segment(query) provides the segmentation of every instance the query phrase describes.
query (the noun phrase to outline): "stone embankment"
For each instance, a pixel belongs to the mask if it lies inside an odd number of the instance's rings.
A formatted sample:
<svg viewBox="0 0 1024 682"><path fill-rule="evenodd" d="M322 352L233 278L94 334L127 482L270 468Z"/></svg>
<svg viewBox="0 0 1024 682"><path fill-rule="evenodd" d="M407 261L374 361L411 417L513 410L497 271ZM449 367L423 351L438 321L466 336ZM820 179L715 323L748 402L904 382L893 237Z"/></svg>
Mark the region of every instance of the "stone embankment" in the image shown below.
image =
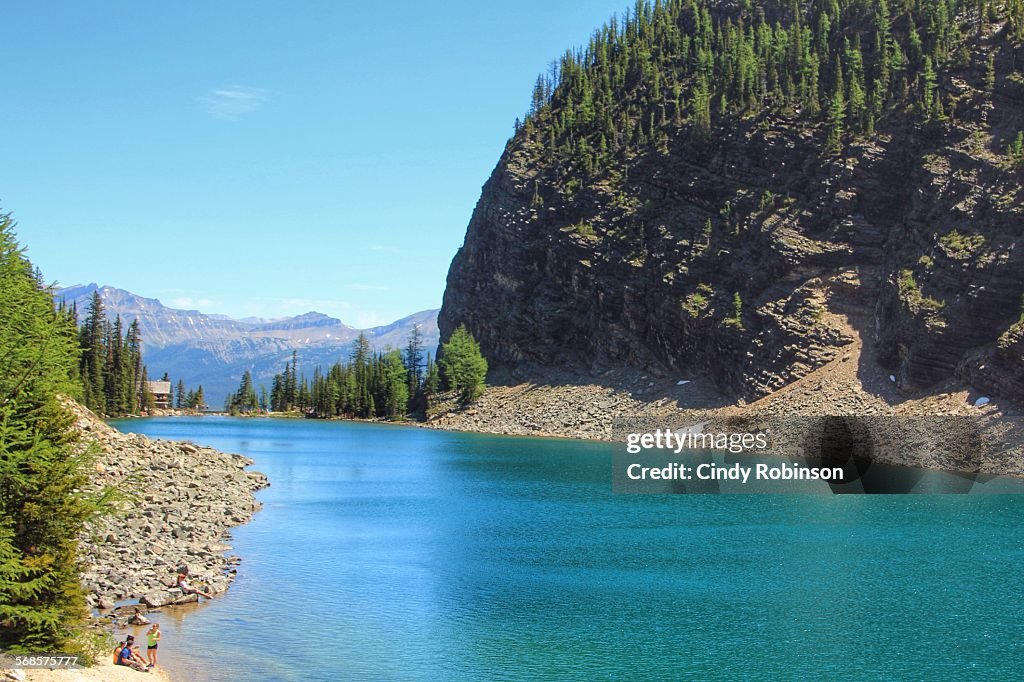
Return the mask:
<svg viewBox="0 0 1024 682"><path fill-rule="evenodd" d="M252 493L269 485L266 475L246 469L254 462L246 457L188 443L151 439L139 434L123 434L110 427L82 406L72 405L83 444L95 443L93 485L114 487L117 491L117 512L90 523L81 537L80 554L83 564L82 580L91 605L103 611L112 609L117 601L145 599L155 606L181 594L181 590L171 590L178 567L188 566L191 583L212 594L224 592L235 574L240 558L226 554L231 548L226 542L230 528L247 522L261 506Z"/></svg>

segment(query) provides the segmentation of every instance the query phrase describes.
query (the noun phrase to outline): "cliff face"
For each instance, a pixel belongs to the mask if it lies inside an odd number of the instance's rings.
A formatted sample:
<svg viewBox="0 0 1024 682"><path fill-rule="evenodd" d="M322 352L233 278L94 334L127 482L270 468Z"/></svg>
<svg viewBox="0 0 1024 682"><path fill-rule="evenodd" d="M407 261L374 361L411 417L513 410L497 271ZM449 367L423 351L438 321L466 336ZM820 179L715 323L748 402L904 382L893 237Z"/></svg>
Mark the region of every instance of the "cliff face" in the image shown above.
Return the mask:
<svg viewBox="0 0 1024 682"><path fill-rule="evenodd" d="M513 138L485 186L461 248L452 262L439 323L443 340L462 322L474 333L493 368L514 373L569 367L595 373L617 366L704 374L730 397L750 399L770 393L832 359L851 339L831 320L836 312L877 341L877 361L891 372L900 388L917 391L957 377L1013 400L1024 400L1024 344L1021 328L1024 276L1022 174L1007 161L1006 142L1024 126L1024 80L1017 71L1024 49L995 29L964 40L959 61L945 66L938 79L939 96L950 115L922 117L910 103L889 105L870 133L844 137L839 150L828 148L822 119L779 107L718 118L708 135L697 136L689 119L659 127L660 143L636 152L617 152L605 171L580 176L553 161L536 136L522 130ZM986 84L989 56L997 79Z"/></svg>

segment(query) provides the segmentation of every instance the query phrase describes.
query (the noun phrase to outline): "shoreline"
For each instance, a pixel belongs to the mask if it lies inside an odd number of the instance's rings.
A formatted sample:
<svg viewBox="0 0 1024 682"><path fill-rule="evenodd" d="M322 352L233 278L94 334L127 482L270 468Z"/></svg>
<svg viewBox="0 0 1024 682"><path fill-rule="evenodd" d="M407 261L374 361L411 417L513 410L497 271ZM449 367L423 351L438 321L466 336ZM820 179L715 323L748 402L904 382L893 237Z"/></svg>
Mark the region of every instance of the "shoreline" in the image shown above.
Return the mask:
<svg viewBox="0 0 1024 682"><path fill-rule="evenodd" d="M698 412L710 418L852 417L856 418L903 417L967 417L975 419L989 444L999 445L992 457L971 461L959 447L937 458L920 446L913 454L897 446L900 436L915 435L916 428L884 429L881 440L888 441L885 454L871 458L875 461L897 466L1020 477L1024 476L1024 428L1000 420L1024 415L1022 407L955 380L914 394L899 390L887 371L875 363L875 340L862 335L849 316L828 313L831 323L842 329L850 342L833 358L774 391L748 403L724 397L705 379L682 372L648 371L615 369L597 376L560 372L544 372L539 379L527 377L512 385L487 387L480 399L468 409L442 409L422 426L446 430L614 441L613 423L617 418L635 421L684 420Z"/></svg>
<svg viewBox="0 0 1024 682"><path fill-rule="evenodd" d="M1013 425L1000 427L998 419L1019 417L1019 409L1011 403L994 399L978 407L974 402L977 392L965 385L949 385L936 392L900 396L892 387L887 394L873 395L862 382L835 381L836 370L854 368L849 352L816 371L752 403L728 403L702 380L670 380L662 376L622 371L605 373L597 383L592 377L562 373L549 379L550 383L532 382L486 387L479 400L467 408L460 408L453 398L441 401L426 421L395 421L338 417L310 419L319 422L347 422L503 436L607 442L623 441L622 435L613 433L613 421L624 418L635 424L693 420L845 417L868 422L888 417L904 419L898 427L888 423L870 433L884 445L869 460L894 467L1024 478L1024 422L1015 434ZM972 457L964 443L957 443L956 425L937 422L913 424L913 420L950 417L976 419L990 445L998 437L1010 443L998 460ZM943 443L934 436L945 434L946 441L958 444L936 457L921 444L933 429L932 443ZM295 413L270 413L261 415L236 415L248 419L305 419ZM792 440L805 431L788 424L780 433ZM900 439L915 442L916 451L900 446ZM809 401L793 400L794 394L817 398ZM791 448L775 455L800 455ZM883 410L877 402L885 400Z"/></svg>
<svg viewBox="0 0 1024 682"><path fill-rule="evenodd" d="M197 599L174 585L178 567L188 566L191 584L215 596L224 593L234 579L242 559L230 554L230 529L248 523L262 506L254 494L269 485L266 475L249 469L254 460L187 442L150 439L143 435L119 432L83 406L69 401L67 406L74 414L82 448L95 448L90 482L95 489L111 485L117 488L116 512L88 523L79 540L79 555L82 566L81 579L94 624L112 635L129 629L135 608L143 615ZM164 680L184 679L162 665ZM64 670L51 679L75 679ZM116 666L107 665L115 673L123 672ZM101 670L106 657L101 654L99 662Z"/></svg>
<svg viewBox="0 0 1024 682"><path fill-rule="evenodd" d="M132 486L136 496L127 502L122 516L101 519L82 537L81 554L87 565L82 582L90 592L89 603L101 612L95 619L109 632L125 632L134 604L111 610L116 601L144 599L151 593L181 593L165 588L165 577L179 563L186 563L195 579L216 594L227 591L241 558L226 556L230 529L249 522L261 506L253 494L270 483L263 474L246 470L254 461L187 442L152 440L142 435L119 432L81 406L73 406L84 441L98 443L102 449L95 463L95 485L115 483ZM426 422L333 418L315 421L346 421L504 436L614 442L611 422L619 416L645 414L665 420L689 412L679 405L693 402L720 416L750 414L765 407L763 401L742 405L715 405L715 394L698 380L677 380L640 375L626 377L606 375L605 383L586 383L581 379L548 384L527 383L488 387L479 401L467 408L433 414ZM122 680L114 675L135 675L101 659L94 677L75 677L72 671L26 671L28 680ZM943 404L960 406L951 413L996 416L1004 414L997 404L967 409L963 387ZM208 512L211 501L221 503L220 513L204 524L200 518L182 512L198 505ZM158 678L169 682L187 678L187 671L176 671L162 664ZM792 390L801 390L800 380L763 400L779 399ZM154 475L141 484L130 475L142 468ZM123 555L141 547L135 554L136 563L125 569ZM298 419L295 415L269 414L251 418ZM919 462L885 462L920 469ZM1022 470L997 472L1001 475L1021 477ZM118 566L122 574L111 579L111 566ZM154 547L173 550L163 555L153 551ZM161 526L140 520L161 518ZM187 414L146 417L187 416L227 416ZM908 417L920 410L905 410ZM953 471L934 466L924 468Z"/></svg>

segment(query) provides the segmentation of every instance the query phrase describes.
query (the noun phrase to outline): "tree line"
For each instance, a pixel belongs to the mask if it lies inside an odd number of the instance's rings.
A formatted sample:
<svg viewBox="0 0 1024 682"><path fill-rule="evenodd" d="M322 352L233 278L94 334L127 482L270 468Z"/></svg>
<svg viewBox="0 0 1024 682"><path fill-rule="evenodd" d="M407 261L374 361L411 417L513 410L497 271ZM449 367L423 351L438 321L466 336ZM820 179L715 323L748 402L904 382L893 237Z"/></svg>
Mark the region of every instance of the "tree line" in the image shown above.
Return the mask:
<svg viewBox="0 0 1024 682"><path fill-rule="evenodd" d="M349 357L325 370L317 365L310 379L298 372L298 352L293 352L291 359L280 373L274 375L269 392L262 386L257 389L250 371L244 372L237 390L228 397L225 408L231 413L284 412L297 411L309 417L322 418L336 417L398 420L424 417L433 399L442 391L454 391L464 405L476 400L482 391L487 371L487 363L471 333L462 325L453 332L449 340L442 345L439 359L435 360L424 344L418 327L411 331L404 349L374 351L364 333L353 342Z"/></svg>
<svg viewBox="0 0 1024 682"><path fill-rule="evenodd" d="M115 316L113 322L109 321L100 292L93 291L83 323L78 328L76 308L61 302L57 308L68 324L77 329L78 342L81 352L77 366L77 379L82 388L81 402L96 413L112 417L152 412L156 405L154 396L150 389L150 378L147 367L142 361L142 339L137 319L125 325L119 314ZM206 408L205 397L201 384L196 390L189 390L180 379L168 405L184 409L202 409ZM170 377L165 373L160 380L171 383Z"/></svg>

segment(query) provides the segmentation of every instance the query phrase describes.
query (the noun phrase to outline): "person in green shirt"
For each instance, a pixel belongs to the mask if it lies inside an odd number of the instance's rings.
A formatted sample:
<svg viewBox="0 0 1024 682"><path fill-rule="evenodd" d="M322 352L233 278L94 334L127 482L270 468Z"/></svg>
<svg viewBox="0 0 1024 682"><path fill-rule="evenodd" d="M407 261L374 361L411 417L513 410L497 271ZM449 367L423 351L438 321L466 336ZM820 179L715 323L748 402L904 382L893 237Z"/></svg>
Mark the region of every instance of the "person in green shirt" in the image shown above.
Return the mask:
<svg viewBox="0 0 1024 682"><path fill-rule="evenodd" d="M147 638L147 658L149 662L148 668L154 668L157 663L157 657L158 645L161 638L160 628L158 623L153 623L146 634Z"/></svg>

